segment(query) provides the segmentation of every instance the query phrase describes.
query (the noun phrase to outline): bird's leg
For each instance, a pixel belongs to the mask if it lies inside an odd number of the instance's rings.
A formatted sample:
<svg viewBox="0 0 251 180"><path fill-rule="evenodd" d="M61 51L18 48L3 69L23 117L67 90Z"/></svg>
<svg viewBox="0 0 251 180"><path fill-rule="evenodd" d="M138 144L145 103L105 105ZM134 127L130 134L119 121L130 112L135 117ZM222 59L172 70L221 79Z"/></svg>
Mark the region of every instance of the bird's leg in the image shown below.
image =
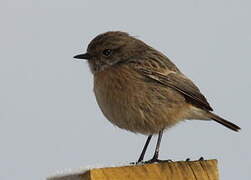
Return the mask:
<svg viewBox="0 0 251 180"><path fill-rule="evenodd" d="M150 160L154 162L158 161L159 151L161 141L163 133L163 130L161 130L158 135L157 143L156 146L153 158Z"/></svg>
<svg viewBox="0 0 251 180"><path fill-rule="evenodd" d="M158 138L156 146L154 155L152 159L148 161L144 162L147 163L162 162L166 162L171 160L163 160L163 161L158 159L159 154L159 150L162 137L163 133L163 130L161 130L158 135Z"/></svg>
<svg viewBox="0 0 251 180"><path fill-rule="evenodd" d="M144 146L140 156L137 162L138 163L142 162L144 158L145 153L149 144L152 137L152 135L149 135Z"/></svg>

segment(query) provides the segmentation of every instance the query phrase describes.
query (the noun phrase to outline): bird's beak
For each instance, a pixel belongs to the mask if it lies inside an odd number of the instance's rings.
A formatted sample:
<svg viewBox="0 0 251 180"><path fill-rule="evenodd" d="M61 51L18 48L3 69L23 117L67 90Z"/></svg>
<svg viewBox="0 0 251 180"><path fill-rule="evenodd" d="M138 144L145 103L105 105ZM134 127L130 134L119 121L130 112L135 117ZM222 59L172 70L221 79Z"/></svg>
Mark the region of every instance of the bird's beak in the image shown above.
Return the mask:
<svg viewBox="0 0 251 180"><path fill-rule="evenodd" d="M73 58L80 59L84 59L89 60L91 57L92 56L88 53L83 53L85 54L80 54L73 57Z"/></svg>

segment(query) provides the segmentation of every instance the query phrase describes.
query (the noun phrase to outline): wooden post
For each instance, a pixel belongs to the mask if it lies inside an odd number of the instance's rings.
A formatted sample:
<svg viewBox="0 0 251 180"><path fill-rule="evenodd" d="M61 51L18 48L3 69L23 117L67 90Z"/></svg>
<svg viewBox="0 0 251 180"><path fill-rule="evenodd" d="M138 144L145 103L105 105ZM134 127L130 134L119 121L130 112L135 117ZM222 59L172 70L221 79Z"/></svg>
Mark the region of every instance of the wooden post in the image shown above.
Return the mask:
<svg viewBox="0 0 251 180"><path fill-rule="evenodd" d="M200 160L198 161L186 161L168 162L149 164L138 165L118 167L111 167L95 169L91 169L87 171L81 173L77 173L52 177L51 177L46 180L131 180L129 179L138 180L162 180L160 179L169 180L219 180L219 175L217 167L217 160Z"/></svg>

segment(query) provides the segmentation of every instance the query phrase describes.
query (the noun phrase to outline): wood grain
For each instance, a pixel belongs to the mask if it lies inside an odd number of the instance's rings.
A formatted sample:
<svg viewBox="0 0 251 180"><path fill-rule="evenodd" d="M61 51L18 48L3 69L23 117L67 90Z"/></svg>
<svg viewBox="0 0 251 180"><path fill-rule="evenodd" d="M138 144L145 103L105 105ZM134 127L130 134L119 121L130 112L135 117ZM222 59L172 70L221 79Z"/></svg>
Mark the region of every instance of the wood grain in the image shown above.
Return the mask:
<svg viewBox="0 0 251 180"><path fill-rule="evenodd" d="M170 162L151 164L137 165L131 166L115 167L111 167L95 169L91 169L85 172L81 173L48 178L47 180L131 180L129 179L136 180L156 180L160 179L171 180L219 180L219 175L217 165L217 160L205 160L201 161L184 161Z"/></svg>

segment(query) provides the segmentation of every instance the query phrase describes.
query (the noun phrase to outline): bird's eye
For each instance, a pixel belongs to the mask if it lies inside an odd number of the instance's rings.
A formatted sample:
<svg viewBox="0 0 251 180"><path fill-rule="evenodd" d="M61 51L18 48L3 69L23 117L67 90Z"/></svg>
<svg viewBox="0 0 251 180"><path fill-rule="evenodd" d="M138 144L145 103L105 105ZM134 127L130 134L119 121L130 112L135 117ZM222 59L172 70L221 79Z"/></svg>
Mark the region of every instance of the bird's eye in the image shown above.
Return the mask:
<svg viewBox="0 0 251 180"><path fill-rule="evenodd" d="M106 56L110 56L112 52L112 50L110 49L105 49L103 52L104 55Z"/></svg>

